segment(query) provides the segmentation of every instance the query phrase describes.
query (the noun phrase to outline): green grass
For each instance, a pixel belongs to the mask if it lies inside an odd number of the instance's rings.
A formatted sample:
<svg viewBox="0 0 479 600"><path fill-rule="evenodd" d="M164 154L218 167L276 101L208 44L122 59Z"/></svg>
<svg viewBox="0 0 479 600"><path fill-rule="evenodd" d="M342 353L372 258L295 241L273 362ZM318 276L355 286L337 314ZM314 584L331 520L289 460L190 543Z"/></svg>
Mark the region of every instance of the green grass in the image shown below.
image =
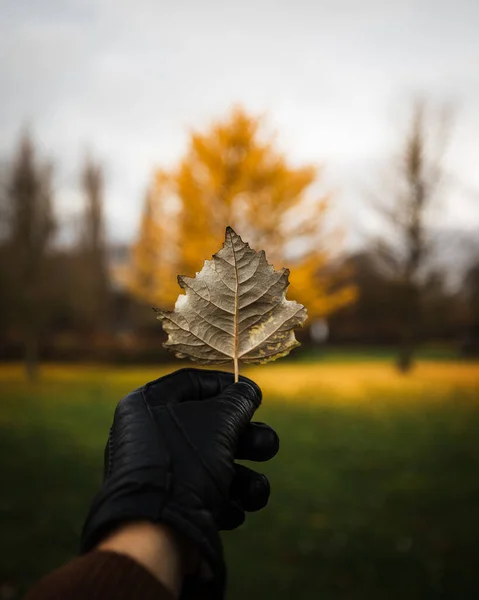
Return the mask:
<svg viewBox="0 0 479 600"><path fill-rule="evenodd" d="M479 590L479 401L477 386L454 390L436 403L420 395L405 404L398 402L396 390L378 395L374 411L365 403L332 398L298 404L268 397L257 417L276 427L281 439L281 451L275 459L261 467L271 480L272 496L268 509L250 516L242 528L224 535L230 578L228 599L308 599L331 600L460 599L477 598ZM8 584L18 598L32 581L76 554L81 526L91 498L101 481L103 447L116 401L139 381L123 379L117 384L83 376L76 381L49 380L35 389L13 379L3 382L0 400L0 586Z"/></svg>
<svg viewBox="0 0 479 600"><path fill-rule="evenodd" d="M319 345L301 347L290 355L287 360L293 362L306 362L306 363L319 361L323 363L339 363L376 362L387 362L395 365L397 360L398 352L397 348L393 346L363 347L361 346L337 346ZM418 348L415 353L415 360L421 360L448 361L461 359L460 353L458 348L452 345L435 345L424 345Z"/></svg>

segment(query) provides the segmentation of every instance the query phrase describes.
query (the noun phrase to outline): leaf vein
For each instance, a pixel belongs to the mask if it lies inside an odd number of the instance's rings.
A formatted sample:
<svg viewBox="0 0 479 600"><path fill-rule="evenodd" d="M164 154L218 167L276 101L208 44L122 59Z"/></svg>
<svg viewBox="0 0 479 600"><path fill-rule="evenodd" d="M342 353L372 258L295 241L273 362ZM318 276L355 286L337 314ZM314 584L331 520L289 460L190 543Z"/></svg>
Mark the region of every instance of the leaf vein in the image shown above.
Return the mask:
<svg viewBox="0 0 479 600"><path fill-rule="evenodd" d="M170 321L180 329L185 332L191 335L200 341L204 344L213 349L230 358L232 357L227 353L208 342L207 342L202 338L196 334L191 331L190 329L186 329L180 325L170 317L164 314L164 318ZM195 345L181 342L177 345L186 345L193 346Z"/></svg>
<svg viewBox="0 0 479 600"><path fill-rule="evenodd" d="M272 331L269 335L259 342L251 347L247 351L243 352L240 356L241 357L251 352L260 346L264 343L270 338L271 338L273 334L277 333L281 326L288 321L294 318L304 307L300 304L299 307L295 313L289 317L283 320L274 331Z"/></svg>

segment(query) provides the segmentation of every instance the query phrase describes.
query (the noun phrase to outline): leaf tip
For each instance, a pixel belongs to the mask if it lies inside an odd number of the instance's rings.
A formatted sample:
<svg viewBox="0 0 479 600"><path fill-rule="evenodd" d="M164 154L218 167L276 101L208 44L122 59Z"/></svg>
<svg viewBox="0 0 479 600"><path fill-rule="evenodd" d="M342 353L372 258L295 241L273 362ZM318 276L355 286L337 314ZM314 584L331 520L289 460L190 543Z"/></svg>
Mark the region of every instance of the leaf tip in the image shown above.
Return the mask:
<svg viewBox="0 0 479 600"><path fill-rule="evenodd" d="M226 227L225 234L225 244L229 237L231 241L235 240L239 240L242 243L244 243L240 235L236 233L234 229L230 226L229 225Z"/></svg>
<svg viewBox="0 0 479 600"><path fill-rule="evenodd" d="M164 316L164 312L161 310L155 307L152 307L152 308L156 315L156 317L158 320L162 320Z"/></svg>

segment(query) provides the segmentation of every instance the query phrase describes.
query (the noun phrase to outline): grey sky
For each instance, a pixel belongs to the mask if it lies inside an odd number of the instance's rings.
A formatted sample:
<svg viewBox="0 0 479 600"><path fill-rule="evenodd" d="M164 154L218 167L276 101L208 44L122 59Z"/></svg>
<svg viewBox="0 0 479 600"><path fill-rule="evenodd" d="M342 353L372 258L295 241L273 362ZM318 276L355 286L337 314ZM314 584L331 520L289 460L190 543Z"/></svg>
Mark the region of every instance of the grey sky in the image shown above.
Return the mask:
<svg viewBox="0 0 479 600"><path fill-rule="evenodd" d="M358 234L370 219L362 199L399 139L411 97L421 93L434 100L450 102L456 109L456 122L447 166L460 182L445 203L443 218L452 227L479 228L479 2L475 0L334 0L286 0L200 1L122 0L3 0L0 5L0 153L10 152L23 123L30 122L43 149L53 155L58 165L58 202L64 215L74 214L79 205L76 169L88 148L106 164L108 178L107 203L110 231L115 239L127 239L135 233L144 190L155 165L171 165L184 150L189 128L204 128L212 118L223 115L236 102L252 111L268 114L270 124L278 131L280 143L294 161L315 161L325 165L325 186L336 189L336 218Z"/></svg>

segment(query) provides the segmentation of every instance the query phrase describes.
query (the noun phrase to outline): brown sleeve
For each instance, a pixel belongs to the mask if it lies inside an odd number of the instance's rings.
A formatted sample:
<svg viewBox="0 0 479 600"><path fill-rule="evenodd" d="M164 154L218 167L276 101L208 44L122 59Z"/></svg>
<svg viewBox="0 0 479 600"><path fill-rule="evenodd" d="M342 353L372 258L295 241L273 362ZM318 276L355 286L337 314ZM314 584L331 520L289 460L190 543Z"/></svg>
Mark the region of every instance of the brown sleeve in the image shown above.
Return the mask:
<svg viewBox="0 0 479 600"><path fill-rule="evenodd" d="M174 596L149 572L129 557L117 553L106 551L95 551L75 559L42 579L27 593L25 600L132 600L174 600Z"/></svg>

